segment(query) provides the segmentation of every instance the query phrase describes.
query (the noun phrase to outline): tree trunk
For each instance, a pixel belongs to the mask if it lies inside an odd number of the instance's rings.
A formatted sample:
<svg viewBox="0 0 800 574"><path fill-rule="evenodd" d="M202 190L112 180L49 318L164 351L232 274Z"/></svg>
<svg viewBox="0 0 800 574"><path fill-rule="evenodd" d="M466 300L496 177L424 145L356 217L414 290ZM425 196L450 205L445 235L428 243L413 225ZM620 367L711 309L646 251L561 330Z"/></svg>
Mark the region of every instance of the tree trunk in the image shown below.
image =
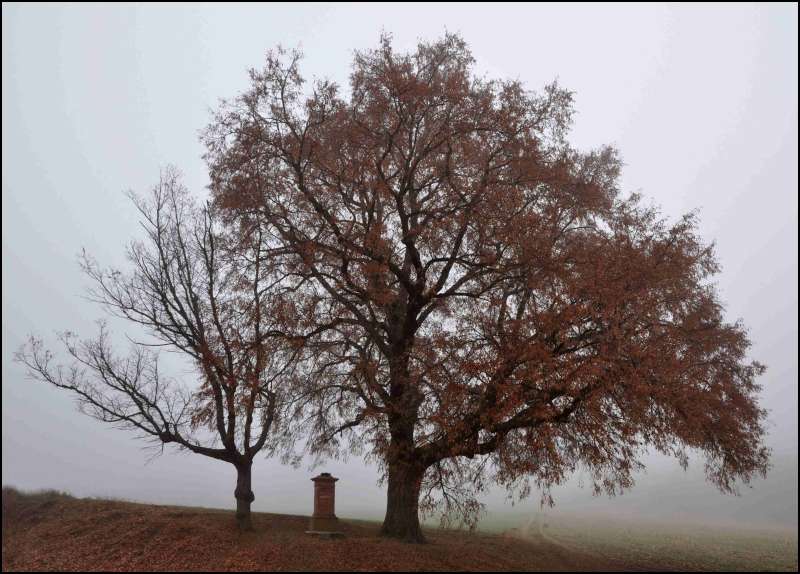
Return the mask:
<svg viewBox="0 0 800 574"><path fill-rule="evenodd" d="M251 504L255 498L251 488L251 474L252 460L236 465L237 473L237 485L234 493L236 500L236 518L239 529L245 531L253 530L251 515Z"/></svg>
<svg viewBox="0 0 800 574"><path fill-rule="evenodd" d="M388 486L386 515L381 530L381 535L401 539L407 542L420 543L426 542L420 527L418 512L420 488L425 469L418 465L399 462L389 463L388 474Z"/></svg>
<svg viewBox="0 0 800 574"><path fill-rule="evenodd" d="M389 429L391 437L389 449L386 454L388 481L387 506L385 518L381 530L381 535L415 543L426 542L420 527L418 513L420 489L426 467L418 459L414 439L414 431L419 407L422 401L422 395L410 382L407 350L411 343L399 344L395 352L395 359L390 362L391 377L390 392L392 403L392 408L388 416Z"/></svg>

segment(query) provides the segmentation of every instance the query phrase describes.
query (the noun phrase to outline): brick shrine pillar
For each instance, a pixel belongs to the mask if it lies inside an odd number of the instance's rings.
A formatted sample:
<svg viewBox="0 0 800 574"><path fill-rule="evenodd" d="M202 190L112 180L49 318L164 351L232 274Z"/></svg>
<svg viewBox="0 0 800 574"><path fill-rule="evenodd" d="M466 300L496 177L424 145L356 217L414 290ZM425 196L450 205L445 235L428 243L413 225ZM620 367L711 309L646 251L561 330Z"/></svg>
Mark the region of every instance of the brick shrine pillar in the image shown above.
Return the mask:
<svg viewBox="0 0 800 574"><path fill-rule="evenodd" d="M311 479L314 483L314 511L310 523L310 531L315 532L336 532L338 528L338 520L335 514L335 482L340 479L334 477L329 473L323 473Z"/></svg>

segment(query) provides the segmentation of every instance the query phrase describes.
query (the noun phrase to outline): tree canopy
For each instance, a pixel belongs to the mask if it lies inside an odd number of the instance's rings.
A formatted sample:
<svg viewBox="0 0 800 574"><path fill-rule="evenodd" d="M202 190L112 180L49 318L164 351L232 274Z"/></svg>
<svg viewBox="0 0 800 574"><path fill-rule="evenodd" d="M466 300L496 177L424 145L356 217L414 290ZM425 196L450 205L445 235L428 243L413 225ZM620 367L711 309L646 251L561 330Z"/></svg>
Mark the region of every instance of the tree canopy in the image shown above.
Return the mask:
<svg viewBox="0 0 800 574"><path fill-rule="evenodd" d="M421 541L417 510L437 507L473 520L478 507L470 495L492 480L524 492L533 484L546 492L579 467L588 471L597 492L613 493L629 486L648 446L685 461L692 448L704 453L708 478L725 491L767 469L768 452L763 443L765 412L757 405L757 378L765 367L746 358L749 342L742 324L726 322L711 277L719 270L712 247L701 239L693 213L671 223L637 197L619 191L620 158L611 146L580 153L566 139L572 116L572 94L555 83L534 94L515 81L489 80L474 74L472 54L458 36L448 35L409 54L396 53L387 37L377 49L356 53L347 94L329 80L306 84L299 72L300 54L279 50L270 54L263 70L252 70L250 89L223 105L204 134L214 202L231 221L264 223L263 246L301 283L303 300L312 304L315 322L331 326L315 338L315 376L305 380L313 391L312 444L322 453L349 446L366 448L380 463L389 485L384 534Z"/></svg>

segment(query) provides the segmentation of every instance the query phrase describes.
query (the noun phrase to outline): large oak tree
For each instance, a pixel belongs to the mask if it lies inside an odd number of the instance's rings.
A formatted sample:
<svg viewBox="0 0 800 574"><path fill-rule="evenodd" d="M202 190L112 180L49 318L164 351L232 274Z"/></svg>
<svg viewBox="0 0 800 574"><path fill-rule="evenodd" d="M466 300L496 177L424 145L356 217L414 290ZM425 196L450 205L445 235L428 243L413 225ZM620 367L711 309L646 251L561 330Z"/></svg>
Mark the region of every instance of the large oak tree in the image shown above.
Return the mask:
<svg viewBox="0 0 800 574"><path fill-rule="evenodd" d="M81 257L82 268L93 284L89 295L113 314L145 328L152 341L134 342L129 356L114 352L112 338L104 322L96 338L81 340L69 331L60 335L70 362L61 365L40 339L32 337L17 355L33 377L73 393L84 413L121 428L133 430L158 445L171 444L183 450L230 463L236 468L236 518L241 529L252 529L250 509L253 498L251 470L254 457L264 449L275 449L285 439L290 441L288 416L302 348L302 339L285 337L303 327L291 294L292 287L273 266L263 250L262 229L255 223L230 233L221 225L214 209L197 204L182 185L178 173L170 167L147 198L132 196L141 216L145 239L132 242L127 250L129 269L102 268L89 254ZM164 373L157 354L161 350L174 351L189 361L192 373L179 380Z"/></svg>
<svg viewBox="0 0 800 574"><path fill-rule="evenodd" d="M389 487L383 534L420 542L419 510L440 504L445 512L475 513L469 492L491 480L512 487L548 489L579 467L588 471L596 490L611 493L630 486L641 456L649 446L685 461L693 449L705 454L707 477L726 492L768 468L768 452L763 443L765 413L756 403L761 365L747 359L748 338L741 323L728 323L709 277L719 270L711 247L701 240L692 214L670 224L635 196L624 196L618 188L619 158L612 147L581 154L564 139L572 118L572 94L554 84L535 95L515 81L495 81L476 76L468 48L458 36L448 36L408 54L395 53L388 38L375 50L356 53L347 94L330 81L305 84L298 71L299 55L278 50L269 56L264 70L251 72L251 88L223 105L204 134L215 202L235 222L261 221L264 246L303 286L304 295L314 301L317 322L336 325L314 339L316 376L310 379L313 444L321 451L336 449L346 437L351 446L365 446L380 461Z"/></svg>

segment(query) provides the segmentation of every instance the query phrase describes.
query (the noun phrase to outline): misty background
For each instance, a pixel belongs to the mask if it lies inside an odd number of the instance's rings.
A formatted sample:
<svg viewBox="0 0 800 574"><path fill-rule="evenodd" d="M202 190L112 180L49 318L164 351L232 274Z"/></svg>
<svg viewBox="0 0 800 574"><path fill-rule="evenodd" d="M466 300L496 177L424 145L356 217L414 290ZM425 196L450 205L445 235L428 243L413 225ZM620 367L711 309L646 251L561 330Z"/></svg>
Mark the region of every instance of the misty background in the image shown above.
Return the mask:
<svg viewBox="0 0 800 574"><path fill-rule="evenodd" d="M436 39L446 31L462 33L477 61L477 72L492 77L519 79L534 90L555 79L576 93L576 118L570 140L582 150L611 142L619 148L626 164L621 179L624 192L640 191L670 219L699 208L703 237L715 242L723 272L716 277L728 320L743 319L753 341L751 356L769 367L763 379L762 405L770 411L768 444L773 448L773 472L735 497L721 494L704 481L702 460L694 457L686 474L674 460L652 455L632 490L616 498L594 497L578 476L553 491L559 511L638 518L797 528L798 502L798 65L797 5L668 6L596 5L376 5L29 6L2 4L2 483L25 489L56 488L81 496L114 497L147 502L232 508L235 470L228 464L168 449L158 457L133 436L79 414L69 394L29 379L11 357L31 332L57 350L54 331L68 329L84 336L94 335L103 310L82 298L86 284L75 259L83 246L103 264L124 265L124 244L140 234L135 210L122 191L147 192L167 164L179 166L192 193L205 198L207 177L198 136L220 98L234 97L248 85L247 69L263 65L265 52L279 44L304 50L303 76L336 79L346 91L353 50L377 47L381 31L392 33L396 50L412 50L419 39ZM310 468L311 460L294 469L275 459L256 459L253 472L254 510L302 514L312 512L312 476L325 469L338 477L337 515L381 519L386 499L375 467L353 457ZM537 511L538 495L512 506L501 488L482 496L490 515ZM111 320L121 351L127 346L124 334L138 334L123 322Z"/></svg>

